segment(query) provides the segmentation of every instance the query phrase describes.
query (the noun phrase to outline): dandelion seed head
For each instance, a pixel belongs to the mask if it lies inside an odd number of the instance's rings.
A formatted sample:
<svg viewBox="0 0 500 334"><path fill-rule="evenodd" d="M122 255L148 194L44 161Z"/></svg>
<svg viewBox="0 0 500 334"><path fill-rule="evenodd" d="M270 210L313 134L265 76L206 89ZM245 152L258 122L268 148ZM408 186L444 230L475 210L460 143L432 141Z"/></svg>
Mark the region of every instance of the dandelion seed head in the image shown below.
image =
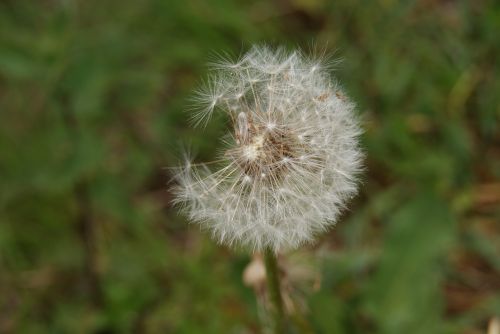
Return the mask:
<svg viewBox="0 0 500 334"><path fill-rule="evenodd" d="M204 105L197 115L196 124L205 123L213 112L225 112L233 122L228 148L220 155L221 165L218 170L186 166L177 172L176 202L183 206L190 219L209 229L219 242L231 245L239 244L257 250L270 248L277 252L296 248L302 244L312 242L315 236L335 224L340 213L357 191L357 177L363 164L358 138L361 132L354 110L354 105L334 83L322 63L297 51L288 53L281 49L273 50L266 47L255 47L233 64L226 60L215 66L217 73L198 96L198 101Z"/></svg>

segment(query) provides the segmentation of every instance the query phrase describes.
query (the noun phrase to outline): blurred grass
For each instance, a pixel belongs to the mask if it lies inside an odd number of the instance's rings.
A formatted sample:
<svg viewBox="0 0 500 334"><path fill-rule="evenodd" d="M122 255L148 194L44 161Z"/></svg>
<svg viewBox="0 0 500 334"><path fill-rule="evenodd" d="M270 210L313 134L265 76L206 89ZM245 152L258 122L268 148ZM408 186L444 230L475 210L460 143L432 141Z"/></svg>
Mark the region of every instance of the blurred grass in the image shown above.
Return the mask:
<svg viewBox="0 0 500 334"><path fill-rule="evenodd" d="M215 245L206 234L189 225L170 206L165 167L176 165L182 143L189 143L200 161L212 158L226 124L216 119L204 131L188 127L189 95L206 72L205 64L218 52L237 55L257 41L309 48L312 42L343 58L335 73L358 105L366 131L363 139L368 158L361 194L336 228L322 237L318 245L301 251L319 258L322 272L321 290L308 295L309 317L318 333L485 333L489 319L500 314L500 65L500 5L494 1L347 1L305 0L255 1L149 0L141 1L14 0L0 2L0 333L249 333L260 332L254 293L242 283L241 274L250 257Z"/></svg>

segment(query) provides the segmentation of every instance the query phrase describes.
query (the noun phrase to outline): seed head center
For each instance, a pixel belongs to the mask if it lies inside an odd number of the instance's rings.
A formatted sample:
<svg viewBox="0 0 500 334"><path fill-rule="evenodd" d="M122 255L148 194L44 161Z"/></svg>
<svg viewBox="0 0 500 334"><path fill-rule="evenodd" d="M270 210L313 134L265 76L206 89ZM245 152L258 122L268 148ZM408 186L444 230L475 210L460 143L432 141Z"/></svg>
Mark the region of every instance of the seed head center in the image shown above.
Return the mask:
<svg viewBox="0 0 500 334"><path fill-rule="evenodd" d="M263 135L260 135L255 137L253 141L249 144L244 146L243 149L243 156L249 161L254 161L258 159L262 154L265 139Z"/></svg>
<svg viewBox="0 0 500 334"><path fill-rule="evenodd" d="M287 127L281 126L274 121L258 122L249 117L242 111L238 116L235 123L235 134L237 147L228 150L226 153L241 169L245 175L254 180L258 179L264 182L276 182L281 179L287 174L295 159L302 155L305 148L303 143L297 140L297 135Z"/></svg>

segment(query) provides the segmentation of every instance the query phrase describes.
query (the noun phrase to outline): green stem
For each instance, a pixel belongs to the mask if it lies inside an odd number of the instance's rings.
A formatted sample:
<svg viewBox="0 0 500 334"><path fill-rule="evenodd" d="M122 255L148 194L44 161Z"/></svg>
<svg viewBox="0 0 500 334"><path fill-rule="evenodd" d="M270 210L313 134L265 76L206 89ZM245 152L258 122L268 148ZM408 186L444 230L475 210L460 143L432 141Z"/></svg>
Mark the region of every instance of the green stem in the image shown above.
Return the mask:
<svg viewBox="0 0 500 334"><path fill-rule="evenodd" d="M264 250L264 259L266 270L266 274L268 289L268 293L272 306L274 333L279 334L285 333L285 317L284 313L283 300L281 295L280 280L280 274L275 253L270 249L268 248Z"/></svg>

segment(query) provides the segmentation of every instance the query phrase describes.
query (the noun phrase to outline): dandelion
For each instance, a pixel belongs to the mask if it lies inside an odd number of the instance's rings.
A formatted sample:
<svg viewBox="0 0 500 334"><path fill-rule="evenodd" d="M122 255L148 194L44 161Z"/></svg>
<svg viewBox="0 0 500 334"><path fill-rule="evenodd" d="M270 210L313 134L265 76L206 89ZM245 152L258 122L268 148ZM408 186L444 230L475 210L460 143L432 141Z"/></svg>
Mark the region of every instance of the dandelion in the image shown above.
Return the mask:
<svg viewBox="0 0 500 334"><path fill-rule="evenodd" d="M182 204L190 219L209 229L219 242L230 245L238 244L264 254L269 299L273 306L275 333L282 333L286 329L283 301L280 284L280 269L276 254L313 241L316 235L334 225L347 202L357 191L356 177L361 168L362 156L358 141L361 132L354 111L354 106L330 76L325 62L305 55L298 51L287 53L283 49L273 50L266 47L255 47L234 63L226 60L215 65L215 72L196 98L203 105L195 115L194 124L206 124L214 112L225 112L231 121L232 129L224 139L226 146L218 160L220 167L213 172L207 165L195 166L189 160L177 174L178 185L175 189L175 202Z"/></svg>
<svg viewBox="0 0 500 334"><path fill-rule="evenodd" d="M265 47L255 47L233 64L227 61L216 65L216 71L197 99L204 104L196 116L196 124L205 123L212 114L219 111L227 113L232 124L232 130L225 139L226 147L218 160L221 165L217 171L211 171L207 166L195 167L189 161L177 174L176 202L182 203L190 219L209 229L218 242L231 245L239 244L257 251L268 249L278 252L297 248L302 244L312 242L317 234L334 225L346 203L357 192L356 176L360 170L362 154L357 143L360 130L354 111L354 105L331 78L326 65L297 51L288 53L281 49L274 51Z"/></svg>

